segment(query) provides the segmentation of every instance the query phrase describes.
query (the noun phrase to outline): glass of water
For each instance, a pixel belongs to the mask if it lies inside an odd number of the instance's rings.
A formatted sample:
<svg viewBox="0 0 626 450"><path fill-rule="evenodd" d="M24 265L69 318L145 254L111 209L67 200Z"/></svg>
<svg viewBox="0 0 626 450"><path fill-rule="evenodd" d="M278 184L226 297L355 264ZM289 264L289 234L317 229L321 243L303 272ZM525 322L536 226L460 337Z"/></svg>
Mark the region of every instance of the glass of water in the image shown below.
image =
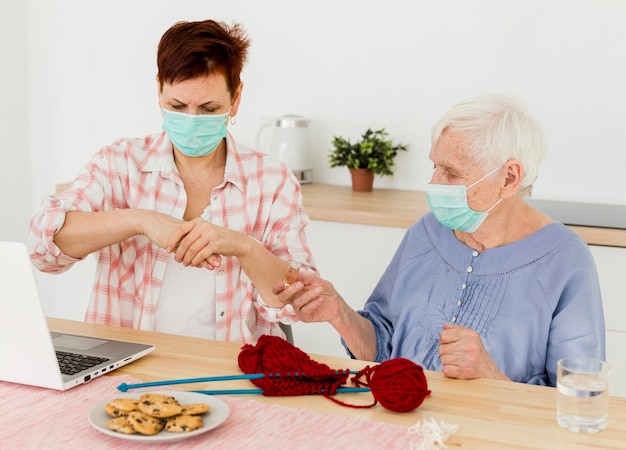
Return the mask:
<svg viewBox="0 0 626 450"><path fill-rule="evenodd" d="M560 426L574 432L594 433L606 428L609 398L608 389L610 366L607 362L596 359L583 357L567 357L559 360L557 364L557 421Z"/></svg>

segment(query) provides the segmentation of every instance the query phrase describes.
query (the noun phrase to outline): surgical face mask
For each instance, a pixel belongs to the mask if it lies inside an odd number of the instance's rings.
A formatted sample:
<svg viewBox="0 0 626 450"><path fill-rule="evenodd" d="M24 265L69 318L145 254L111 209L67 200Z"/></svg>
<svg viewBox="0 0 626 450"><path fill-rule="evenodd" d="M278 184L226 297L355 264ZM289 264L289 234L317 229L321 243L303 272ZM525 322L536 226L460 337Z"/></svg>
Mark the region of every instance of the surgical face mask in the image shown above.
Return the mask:
<svg viewBox="0 0 626 450"><path fill-rule="evenodd" d="M198 157L205 156L213 152L217 147L222 139L227 136L226 126L229 113L217 115L193 115L172 111L162 108L163 121L162 128L167 134L172 143L184 154L191 157Z"/></svg>
<svg viewBox="0 0 626 450"><path fill-rule="evenodd" d="M471 209L468 204L467 195L467 190L473 187L500 169L504 164L498 167L467 187L464 185L455 185L429 184L426 189L427 198L431 211L439 222L443 225L451 229L471 233L477 230L482 224L492 209L503 200L501 198L485 212L478 212Z"/></svg>

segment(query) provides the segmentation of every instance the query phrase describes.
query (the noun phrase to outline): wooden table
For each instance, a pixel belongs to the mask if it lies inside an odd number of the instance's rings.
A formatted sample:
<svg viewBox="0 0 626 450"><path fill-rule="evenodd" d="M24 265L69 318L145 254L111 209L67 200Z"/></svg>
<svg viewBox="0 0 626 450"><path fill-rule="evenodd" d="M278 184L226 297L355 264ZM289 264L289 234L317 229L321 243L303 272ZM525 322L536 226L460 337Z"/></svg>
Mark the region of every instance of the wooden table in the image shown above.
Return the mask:
<svg viewBox="0 0 626 450"><path fill-rule="evenodd" d="M259 395L249 397L261 402L269 402L295 408L305 408L328 413L341 414L402 425L410 426L422 420L433 418L459 425L459 430L446 442L447 448L503 449L521 448L562 449L582 448L623 449L626 445L626 398L610 397L608 429L594 435L576 434L560 428L555 421L556 392L554 388L482 379L467 381L448 379L438 372L426 371L429 387L432 393L417 410L409 413L395 413L378 406L368 409L356 409L339 406L325 398L317 396L295 397L266 397ZM156 351L112 373L116 375L126 374L143 381L154 381L170 379L241 374L236 361L241 347L236 344L77 322L50 318L48 322L51 330L156 344ZM314 360L325 363L335 369L362 369L368 362L311 354ZM249 381L240 380L198 385L206 389L232 389L253 387ZM371 401L370 393L360 394L340 394L339 398L344 402L366 404Z"/></svg>

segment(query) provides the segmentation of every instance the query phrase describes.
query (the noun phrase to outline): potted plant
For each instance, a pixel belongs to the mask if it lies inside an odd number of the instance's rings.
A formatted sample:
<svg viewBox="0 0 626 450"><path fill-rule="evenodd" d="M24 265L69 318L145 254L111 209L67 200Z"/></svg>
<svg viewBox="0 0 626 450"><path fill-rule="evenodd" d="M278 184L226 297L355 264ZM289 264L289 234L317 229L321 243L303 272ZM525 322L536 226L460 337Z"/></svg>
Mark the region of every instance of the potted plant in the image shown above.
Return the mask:
<svg viewBox="0 0 626 450"><path fill-rule="evenodd" d="M399 151L406 151L409 146L402 144L394 144L392 139L388 139L388 134L385 129L373 130L368 128L358 141L352 144L349 139L334 135L332 142L334 148L330 152L329 159L330 167L346 166L350 171L352 178L353 191L370 192L373 188L374 175L386 176L392 176L395 157Z"/></svg>

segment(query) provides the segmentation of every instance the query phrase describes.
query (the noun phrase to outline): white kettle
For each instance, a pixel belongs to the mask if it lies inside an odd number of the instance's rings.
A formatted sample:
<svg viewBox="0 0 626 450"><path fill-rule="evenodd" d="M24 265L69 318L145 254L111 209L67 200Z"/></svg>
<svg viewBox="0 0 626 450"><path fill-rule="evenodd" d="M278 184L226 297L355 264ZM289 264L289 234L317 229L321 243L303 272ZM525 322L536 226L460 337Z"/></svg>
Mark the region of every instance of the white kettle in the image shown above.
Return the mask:
<svg viewBox="0 0 626 450"><path fill-rule="evenodd" d="M301 184L312 183L313 161L310 146L310 140L308 132L308 126L310 121L301 116L293 115L285 115L281 117L267 120L261 125L257 135L257 146L262 151L261 138L266 136L266 132L272 131L269 141L269 153L284 162L294 174Z"/></svg>

